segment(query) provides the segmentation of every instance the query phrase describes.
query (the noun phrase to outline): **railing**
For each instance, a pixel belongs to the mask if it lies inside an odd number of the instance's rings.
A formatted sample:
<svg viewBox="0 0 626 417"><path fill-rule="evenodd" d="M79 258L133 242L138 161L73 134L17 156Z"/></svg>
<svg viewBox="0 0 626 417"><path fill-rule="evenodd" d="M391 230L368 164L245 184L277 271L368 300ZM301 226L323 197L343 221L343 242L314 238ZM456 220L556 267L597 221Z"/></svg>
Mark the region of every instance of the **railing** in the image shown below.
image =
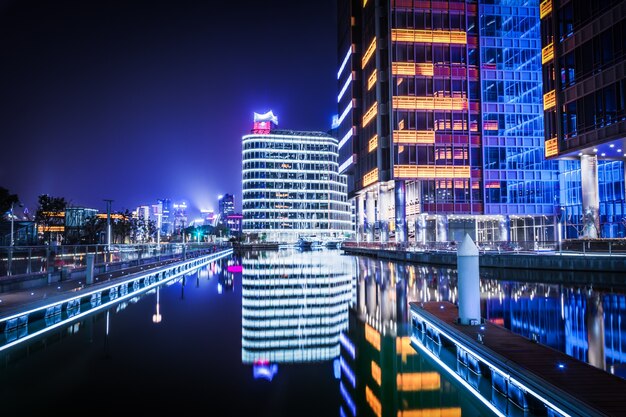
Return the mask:
<svg viewBox="0 0 626 417"><path fill-rule="evenodd" d="M60 245L0 247L0 277L33 274L46 272L55 273L62 271L70 274L72 270L86 268L86 254L95 254L95 265L107 265L113 268L118 264L123 264L127 266L135 266L146 262L151 259L165 260L202 250L227 246L231 244L195 243L167 243L169 244L112 245L109 251L107 245Z"/></svg>

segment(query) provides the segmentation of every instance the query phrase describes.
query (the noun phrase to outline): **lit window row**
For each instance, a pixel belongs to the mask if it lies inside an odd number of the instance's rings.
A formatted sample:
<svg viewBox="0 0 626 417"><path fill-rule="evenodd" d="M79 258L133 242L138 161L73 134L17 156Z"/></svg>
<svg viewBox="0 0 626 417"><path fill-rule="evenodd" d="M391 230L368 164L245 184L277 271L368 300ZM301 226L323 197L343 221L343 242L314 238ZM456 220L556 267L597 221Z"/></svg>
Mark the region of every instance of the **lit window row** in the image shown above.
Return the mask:
<svg viewBox="0 0 626 417"><path fill-rule="evenodd" d="M376 396L371 389L367 386L365 388L365 393L366 401L372 410L374 414L378 417L382 417L382 406L379 399Z"/></svg>
<svg viewBox="0 0 626 417"><path fill-rule="evenodd" d="M368 146L368 152L371 152L375 150L378 146L378 135L374 135L369 141Z"/></svg>
<svg viewBox="0 0 626 417"><path fill-rule="evenodd" d="M371 184L377 181L378 179L378 168L376 168L364 175L363 180L363 187L366 187Z"/></svg>
<svg viewBox="0 0 626 417"><path fill-rule="evenodd" d="M558 154L558 148L557 137L553 137L545 142L545 156L548 157L554 156Z"/></svg>
<svg viewBox="0 0 626 417"><path fill-rule="evenodd" d="M415 75L430 76L434 76L434 65L429 63L422 63L400 62L392 62L392 75L415 76Z"/></svg>
<svg viewBox="0 0 626 417"><path fill-rule="evenodd" d="M554 50L553 43L551 43L543 48L542 49L542 64L544 64L550 61L554 58Z"/></svg>
<svg viewBox="0 0 626 417"><path fill-rule="evenodd" d="M377 80L377 72L375 68L372 73L368 79L368 83L367 87L369 91L375 84Z"/></svg>
<svg viewBox="0 0 626 417"><path fill-rule="evenodd" d="M553 90L545 94L544 93L543 101L543 105L544 111L552 108L555 107L556 103L556 94L555 90Z"/></svg>
<svg viewBox="0 0 626 417"><path fill-rule="evenodd" d="M375 51L376 47L376 37L374 37L374 38L371 42L366 51L363 55L362 60L362 70L366 66L368 62L373 55Z"/></svg>
<svg viewBox="0 0 626 417"><path fill-rule="evenodd" d="M393 139L394 143L417 144L435 144L435 135L434 131L422 131L400 130L394 130L393 135Z"/></svg>
<svg viewBox="0 0 626 417"><path fill-rule="evenodd" d="M413 29L392 29L391 35L392 41L403 42L439 43L460 44L467 44L467 34L463 31L444 31L446 30L438 31Z"/></svg>
<svg viewBox="0 0 626 417"><path fill-rule="evenodd" d="M437 372L417 372L415 373L398 373L396 379L398 391L414 391L437 390L441 388L440 374Z"/></svg>
<svg viewBox="0 0 626 417"><path fill-rule="evenodd" d="M541 2L540 7L540 19L542 19L546 16L551 13L552 9L552 0L545 0Z"/></svg>
<svg viewBox="0 0 626 417"><path fill-rule="evenodd" d="M363 128L367 126L367 125L377 114L378 105L375 101L372 105L364 115L363 117L362 126Z"/></svg>
<svg viewBox="0 0 626 417"><path fill-rule="evenodd" d="M407 96L395 96L393 99L393 109L410 110L467 110L468 105L467 103L467 99L463 97L429 97Z"/></svg>
<svg viewBox="0 0 626 417"><path fill-rule="evenodd" d="M443 165L439 166L417 165L394 165L394 176L398 178L434 179L439 178L470 178L470 166L445 166Z"/></svg>

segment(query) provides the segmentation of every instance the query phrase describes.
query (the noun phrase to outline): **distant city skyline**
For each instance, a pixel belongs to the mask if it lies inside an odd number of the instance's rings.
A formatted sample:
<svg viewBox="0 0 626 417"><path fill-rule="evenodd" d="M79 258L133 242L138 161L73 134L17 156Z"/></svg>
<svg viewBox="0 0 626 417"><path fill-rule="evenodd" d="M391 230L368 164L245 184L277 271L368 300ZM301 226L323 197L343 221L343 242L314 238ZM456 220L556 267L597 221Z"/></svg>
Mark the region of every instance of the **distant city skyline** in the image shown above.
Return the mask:
<svg viewBox="0 0 626 417"><path fill-rule="evenodd" d="M30 212L35 212L38 194L65 197L72 205L105 209L104 199L113 199L113 210L133 209L142 204L154 204L158 198L187 201L190 207L217 209L217 196L234 193L237 211L241 210L241 135L248 133L251 114L272 109L291 122L286 128L328 130L335 110L336 8L331 0L302 5L284 0L246 5L205 3L185 1L173 3L131 2L89 3L63 0L53 4L42 1L1 3L0 76L0 121L3 150L0 154L0 184L19 196Z"/></svg>

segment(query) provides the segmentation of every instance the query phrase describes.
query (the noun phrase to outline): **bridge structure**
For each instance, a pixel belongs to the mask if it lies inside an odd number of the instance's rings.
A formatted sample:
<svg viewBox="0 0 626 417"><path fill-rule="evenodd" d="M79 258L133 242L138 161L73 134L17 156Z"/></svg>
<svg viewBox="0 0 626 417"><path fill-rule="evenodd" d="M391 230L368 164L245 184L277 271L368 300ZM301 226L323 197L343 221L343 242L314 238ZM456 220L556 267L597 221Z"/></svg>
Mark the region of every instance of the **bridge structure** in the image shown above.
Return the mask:
<svg viewBox="0 0 626 417"><path fill-rule="evenodd" d="M228 246L214 250L191 253L187 256L150 263L112 272L107 271L97 276L98 282L88 285L83 281L64 281L32 289L25 289L0 294L0 352L39 336L86 316L107 308L122 301L132 299L154 288L193 272L220 259L231 256L234 250Z"/></svg>

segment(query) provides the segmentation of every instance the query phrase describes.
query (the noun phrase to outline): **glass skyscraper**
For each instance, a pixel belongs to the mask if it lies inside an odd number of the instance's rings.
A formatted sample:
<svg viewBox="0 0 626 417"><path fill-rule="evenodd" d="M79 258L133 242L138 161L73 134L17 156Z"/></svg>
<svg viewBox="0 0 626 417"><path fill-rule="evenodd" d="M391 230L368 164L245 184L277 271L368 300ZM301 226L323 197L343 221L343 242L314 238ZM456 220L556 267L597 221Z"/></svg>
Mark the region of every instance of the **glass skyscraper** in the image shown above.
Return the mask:
<svg viewBox="0 0 626 417"><path fill-rule="evenodd" d="M478 241L535 240L554 240L556 181L555 164L544 161L541 118L539 12L538 1L454 1L372 0L366 1L340 0L339 5L338 88L340 172L349 176L348 196L356 201L357 230L364 239L385 241L393 236L398 243L413 239L418 242L460 240L466 232Z"/></svg>
<svg viewBox="0 0 626 417"><path fill-rule="evenodd" d="M313 234L320 238L330 237L343 238L351 233L350 206L347 200L345 177L338 175L337 150L337 139L324 132L303 132L277 129L277 118L269 112L263 115L255 113L252 133L243 137L242 159L243 191L243 232L265 237L267 241L294 243L300 236Z"/></svg>
<svg viewBox="0 0 626 417"><path fill-rule="evenodd" d="M545 118L546 157L561 160L561 195L560 222L567 238L625 237L626 219L624 175L624 158L626 154L626 6L626 0L589 1L585 0L545 0L540 3L543 76L543 106Z"/></svg>

